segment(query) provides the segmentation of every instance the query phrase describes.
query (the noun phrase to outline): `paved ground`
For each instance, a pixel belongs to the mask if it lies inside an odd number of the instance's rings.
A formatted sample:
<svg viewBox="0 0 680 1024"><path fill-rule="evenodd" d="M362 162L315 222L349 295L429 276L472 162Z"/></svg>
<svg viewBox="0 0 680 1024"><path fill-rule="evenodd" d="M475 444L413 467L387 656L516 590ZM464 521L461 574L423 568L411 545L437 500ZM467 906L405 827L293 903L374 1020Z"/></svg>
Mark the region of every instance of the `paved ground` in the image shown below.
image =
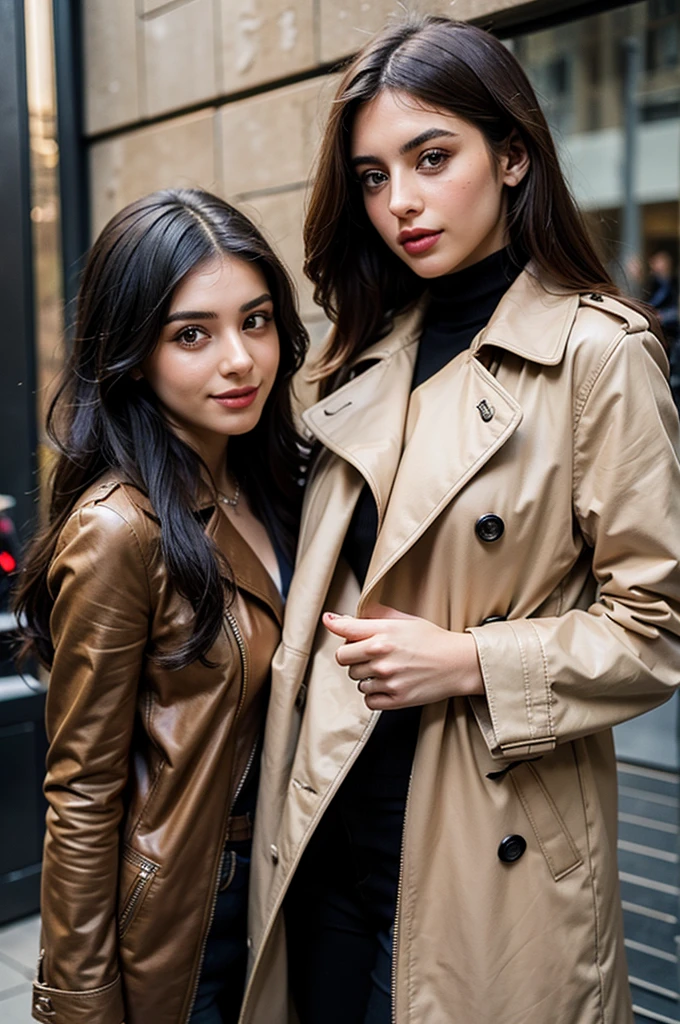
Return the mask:
<svg viewBox="0 0 680 1024"><path fill-rule="evenodd" d="M4 1024L31 1024L31 982L34 975L38 951L39 935L39 919L37 915L11 925L0 928L0 1021Z"/></svg>
<svg viewBox="0 0 680 1024"><path fill-rule="evenodd" d="M678 774L619 764L619 864L625 924L627 953L636 1024L680 1024L680 1006L678 1002L678 966L675 943L680 895L680 874L678 862L678 816L680 788ZM4 1024L30 1024L30 994L39 943L39 918L35 916L0 929L0 1021Z"/></svg>

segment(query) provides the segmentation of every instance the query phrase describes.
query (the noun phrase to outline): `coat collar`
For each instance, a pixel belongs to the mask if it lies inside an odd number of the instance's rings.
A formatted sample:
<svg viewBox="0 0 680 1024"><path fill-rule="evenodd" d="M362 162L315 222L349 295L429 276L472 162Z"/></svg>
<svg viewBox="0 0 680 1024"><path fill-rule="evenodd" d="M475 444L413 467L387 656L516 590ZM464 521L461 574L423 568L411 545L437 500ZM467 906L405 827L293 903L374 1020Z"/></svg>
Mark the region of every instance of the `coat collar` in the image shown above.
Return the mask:
<svg viewBox="0 0 680 1024"><path fill-rule="evenodd" d="M579 295L554 283L546 284L535 265L530 262L510 286L488 323L471 343L470 350L474 356L485 346L495 346L541 365L557 365L563 358L567 340L579 305ZM425 296L408 311L397 318L391 333L356 356L351 365L388 358L419 335L429 299Z"/></svg>
<svg viewBox="0 0 680 1024"><path fill-rule="evenodd" d="M563 359L567 342L579 305L579 295L552 283L549 288L541 278L535 266L530 263L509 288L486 326L473 341L470 350L473 356L478 354L484 346L492 346L512 353L524 359L546 366L558 365Z"/></svg>
<svg viewBox="0 0 680 1024"><path fill-rule="evenodd" d="M362 593L362 606L390 568L413 545L459 491L509 439L522 421L522 408L476 356L487 346L502 349L547 367L561 362L579 303L579 295L545 287L532 266L522 272L505 295L487 326L476 336L469 350L459 355L411 394L411 382L426 299L395 321L393 332L362 353L355 363L370 361L375 364L302 414L307 427L321 443L359 471L370 486L378 506L380 531Z"/></svg>

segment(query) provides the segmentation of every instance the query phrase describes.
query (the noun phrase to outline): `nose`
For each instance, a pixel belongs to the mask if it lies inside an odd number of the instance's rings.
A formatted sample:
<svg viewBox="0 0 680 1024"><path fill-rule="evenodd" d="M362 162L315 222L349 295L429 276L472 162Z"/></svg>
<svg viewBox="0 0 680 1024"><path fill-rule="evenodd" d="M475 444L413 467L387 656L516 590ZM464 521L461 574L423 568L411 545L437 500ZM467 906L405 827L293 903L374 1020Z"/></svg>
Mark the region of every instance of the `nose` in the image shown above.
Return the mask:
<svg viewBox="0 0 680 1024"><path fill-rule="evenodd" d="M396 218L403 219L421 213L423 209L423 203L417 187L417 183L412 176L405 173L393 173L390 180L389 210Z"/></svg>
<svg viewBox="0 0 680 1024"><path fill-rule="evenodd" d="M219 371L222 376L226 378L233 375L241 377L245 376L252 370L254 363L252 356L240 332L236 331L229 331L224 340L220 356Z"/></svg>

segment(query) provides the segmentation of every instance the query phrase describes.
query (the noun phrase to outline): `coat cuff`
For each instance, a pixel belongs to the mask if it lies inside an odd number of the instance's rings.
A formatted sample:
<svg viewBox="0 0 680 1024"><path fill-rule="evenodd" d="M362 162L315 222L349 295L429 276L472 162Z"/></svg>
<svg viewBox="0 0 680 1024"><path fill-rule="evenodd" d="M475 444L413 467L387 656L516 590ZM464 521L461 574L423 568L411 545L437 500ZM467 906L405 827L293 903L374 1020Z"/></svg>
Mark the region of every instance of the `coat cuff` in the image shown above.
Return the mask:
<svg viewBox="0 0 680 1024"><path fill-rule="evenodd" d="M73 991L56 989L36 981L33 987L32 1016L44 1024L123 1024L125 1015L121 979L120 975L108 985L96 989L85 991Z"/></svg>
<svg viewBox="0 0 680 1024"><path fill-rule="evenodd" d="M545 654L537 632L529 619L512 622L498 622L468 629L475 639L485 690L485 697L470 697L473 710L492 757L519 759L539 756L553 750L556 744L551 706L552 692Z"/></svg>

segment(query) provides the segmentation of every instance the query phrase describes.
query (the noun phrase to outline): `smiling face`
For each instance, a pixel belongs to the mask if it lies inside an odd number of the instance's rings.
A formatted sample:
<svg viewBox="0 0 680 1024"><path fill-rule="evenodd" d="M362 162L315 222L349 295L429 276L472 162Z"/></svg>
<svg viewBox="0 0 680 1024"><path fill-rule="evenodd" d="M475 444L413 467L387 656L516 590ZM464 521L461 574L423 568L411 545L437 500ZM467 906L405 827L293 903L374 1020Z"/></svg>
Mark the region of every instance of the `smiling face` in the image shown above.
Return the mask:
<svg viewBox="0 0 680 1024"><path fill-rule="evenodd" d="M482 132L469 122L445 110L425 107L406 93L384 90L373 100L362 105L357 112L352 133L351 159L361 184L367 216L385 243L421 278L434 278L474 264L507 244L506 188L520 183L530 163L521 140L515 138L498 160L490 151Z"/></svg>
<svg viewBox="0 0 680 1024"><path fill-rule="evenodd" d="M201 264L185 276L173 294L168 315L157 345L141 366L141 374L155 393L172 428L199 452L214 473L224 453L229 436L243 434L256 427L274 383L279 363L279 342L271 294L263 274L254 264L222 254Z"/></svg>

